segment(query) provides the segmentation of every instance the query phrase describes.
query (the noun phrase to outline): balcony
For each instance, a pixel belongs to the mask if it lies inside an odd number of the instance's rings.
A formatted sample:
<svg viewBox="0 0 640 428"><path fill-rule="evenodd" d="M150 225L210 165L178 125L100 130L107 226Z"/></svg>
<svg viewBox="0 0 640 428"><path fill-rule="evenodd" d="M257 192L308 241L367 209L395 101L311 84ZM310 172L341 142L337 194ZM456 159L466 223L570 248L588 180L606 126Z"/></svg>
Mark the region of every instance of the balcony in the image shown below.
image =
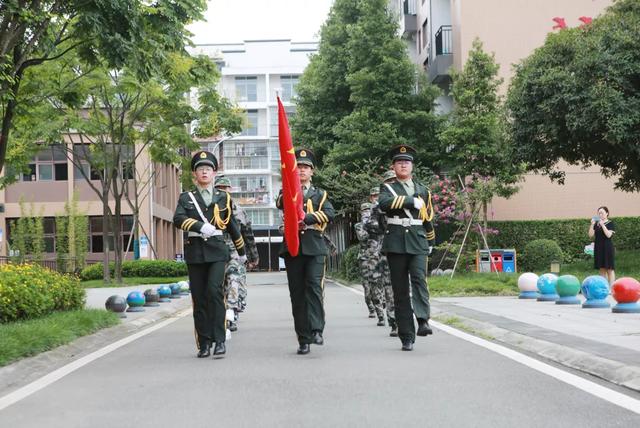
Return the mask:
<svg viewBox="0 0 640 428"><path fill-rule="evenodd" d="M434 83L441 83L450 79L449 70L453 63L452 34L452 29L451 25L443 25L437 30L435 37L435 54L431 63L428 69L429 79Z"/></svg>
<svg viewBox="0 0 640 428"><path fill-rule="evenodd" d="M410 36L416 33L418 28L417 21L417 17L416 0L404 0L403 4L404 26L403 36Z"/></svg>

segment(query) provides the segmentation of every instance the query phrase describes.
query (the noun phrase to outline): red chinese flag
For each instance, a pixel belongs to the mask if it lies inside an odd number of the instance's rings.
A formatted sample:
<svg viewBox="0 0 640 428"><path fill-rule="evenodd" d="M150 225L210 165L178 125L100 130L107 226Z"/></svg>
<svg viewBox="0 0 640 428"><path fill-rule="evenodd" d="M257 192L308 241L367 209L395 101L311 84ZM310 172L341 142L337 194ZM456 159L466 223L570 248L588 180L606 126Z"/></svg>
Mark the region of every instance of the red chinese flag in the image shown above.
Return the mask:
<svg viewBox="0 0 640 428"><path fill-rule="evenodd" d="M286 241L288 251L291 256L297 256L299 251L298 222L304 218L303 199L300 180L286 112L279 97L277 98L278 110L279 145L281 160L282 183L283 189L283 196L282 200L284 208L284 237Z"/></svg>

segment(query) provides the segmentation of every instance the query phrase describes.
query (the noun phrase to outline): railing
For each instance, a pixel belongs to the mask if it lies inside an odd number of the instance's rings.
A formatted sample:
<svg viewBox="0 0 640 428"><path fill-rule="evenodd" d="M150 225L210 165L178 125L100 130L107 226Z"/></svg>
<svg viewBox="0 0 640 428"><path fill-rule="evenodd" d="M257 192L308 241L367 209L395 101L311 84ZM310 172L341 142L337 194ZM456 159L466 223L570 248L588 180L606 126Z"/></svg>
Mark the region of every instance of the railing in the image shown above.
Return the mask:
<svg viewBox="0 0 640 428"><path fill-rule="evenodd" d="M452 54L452 25L442 25L438 30L435 36L436 52L436 56L443 55L447 55Z"/></svg>

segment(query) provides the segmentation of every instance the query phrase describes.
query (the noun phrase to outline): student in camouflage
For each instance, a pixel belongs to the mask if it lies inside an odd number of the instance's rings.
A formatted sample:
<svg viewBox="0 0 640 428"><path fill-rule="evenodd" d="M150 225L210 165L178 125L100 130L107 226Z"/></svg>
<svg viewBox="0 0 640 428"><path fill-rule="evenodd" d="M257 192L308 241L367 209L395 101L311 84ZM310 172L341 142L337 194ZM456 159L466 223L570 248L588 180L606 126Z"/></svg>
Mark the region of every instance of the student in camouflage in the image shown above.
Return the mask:
<svg viewBox="0 0 640 428"><path fill-rule="evenodd" d="M369 310L369 317L372 318L378 317L378 326L384 326L383 296L381 287L379 285L380 276L376 272L376 267L378 263L380 251L380 247L377 241L365 230L364 223L367 222L371 212L371 203L363 203L361 206L361 222L355 224L354 227L359 243L358 260L362 278L365 302Z"/></svg>
<svg viewBox="0 0 640 428"><path fill-rule="evenodd" d="M390 337L397 337L398 333L395 317L393 290L391 284L389 267L387 257L381 252L384 235L384 214L380 209L377 200L379 193L379 188L375 187L370 190L370 200L372 204L371 213L366 219L364 223L364 228L371 237L377 241L377 262L374 268L374 286L380 289L380 294L382 294L388 322L391 328ZM393 174L391 181L395 179L395 174Z"/></svg>
<svg viewBox="0 0 640 428"><path fill-rule="evenodd" d="M230 331L236 331L238 327L238 313L244 309L247 294L246 287L246 268L245 263L241 261L230 234L224 233L225 242L229 248L231 259L226 267L225 275L225 292L227 305L227 309L233 311L233 316L228 316L228 327ZM259 259L254 235L249 218L244 210L232 201L232 211L235 219L240 229L245 245L249 269L257 266ZM231 191L231 181L226 177L221 175L216 177L215 184L216 189L227 192Z"/></svg>

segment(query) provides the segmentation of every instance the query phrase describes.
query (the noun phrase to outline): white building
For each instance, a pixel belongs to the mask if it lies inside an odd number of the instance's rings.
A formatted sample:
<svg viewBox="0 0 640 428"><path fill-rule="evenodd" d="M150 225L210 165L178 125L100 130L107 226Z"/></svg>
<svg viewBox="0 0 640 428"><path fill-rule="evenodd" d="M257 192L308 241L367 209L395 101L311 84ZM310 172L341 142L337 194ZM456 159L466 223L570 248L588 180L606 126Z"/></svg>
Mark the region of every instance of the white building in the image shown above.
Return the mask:
<svg viewBox="0 0 640 428"><path fill-rule="evenodd" d="M192 54L207 54L219 64L222 76L219 90L222 95L236 103L238 107L245 111L247 121L241 134L225 140L218 145L218 141L209 141L203 145L213 151L220 161L220 172L230 178L232 185L232 197L246 210L255 226L272 226L280 223L274 201L281 187L280 160L278 145L278 127L276 94L279 94L290 118L295 115L296 88L299 78L309 61L309 55L317 51L318 42L294 42L290 40L249 40L241 43L223 44L199 44L192 50Z"/></svg>

